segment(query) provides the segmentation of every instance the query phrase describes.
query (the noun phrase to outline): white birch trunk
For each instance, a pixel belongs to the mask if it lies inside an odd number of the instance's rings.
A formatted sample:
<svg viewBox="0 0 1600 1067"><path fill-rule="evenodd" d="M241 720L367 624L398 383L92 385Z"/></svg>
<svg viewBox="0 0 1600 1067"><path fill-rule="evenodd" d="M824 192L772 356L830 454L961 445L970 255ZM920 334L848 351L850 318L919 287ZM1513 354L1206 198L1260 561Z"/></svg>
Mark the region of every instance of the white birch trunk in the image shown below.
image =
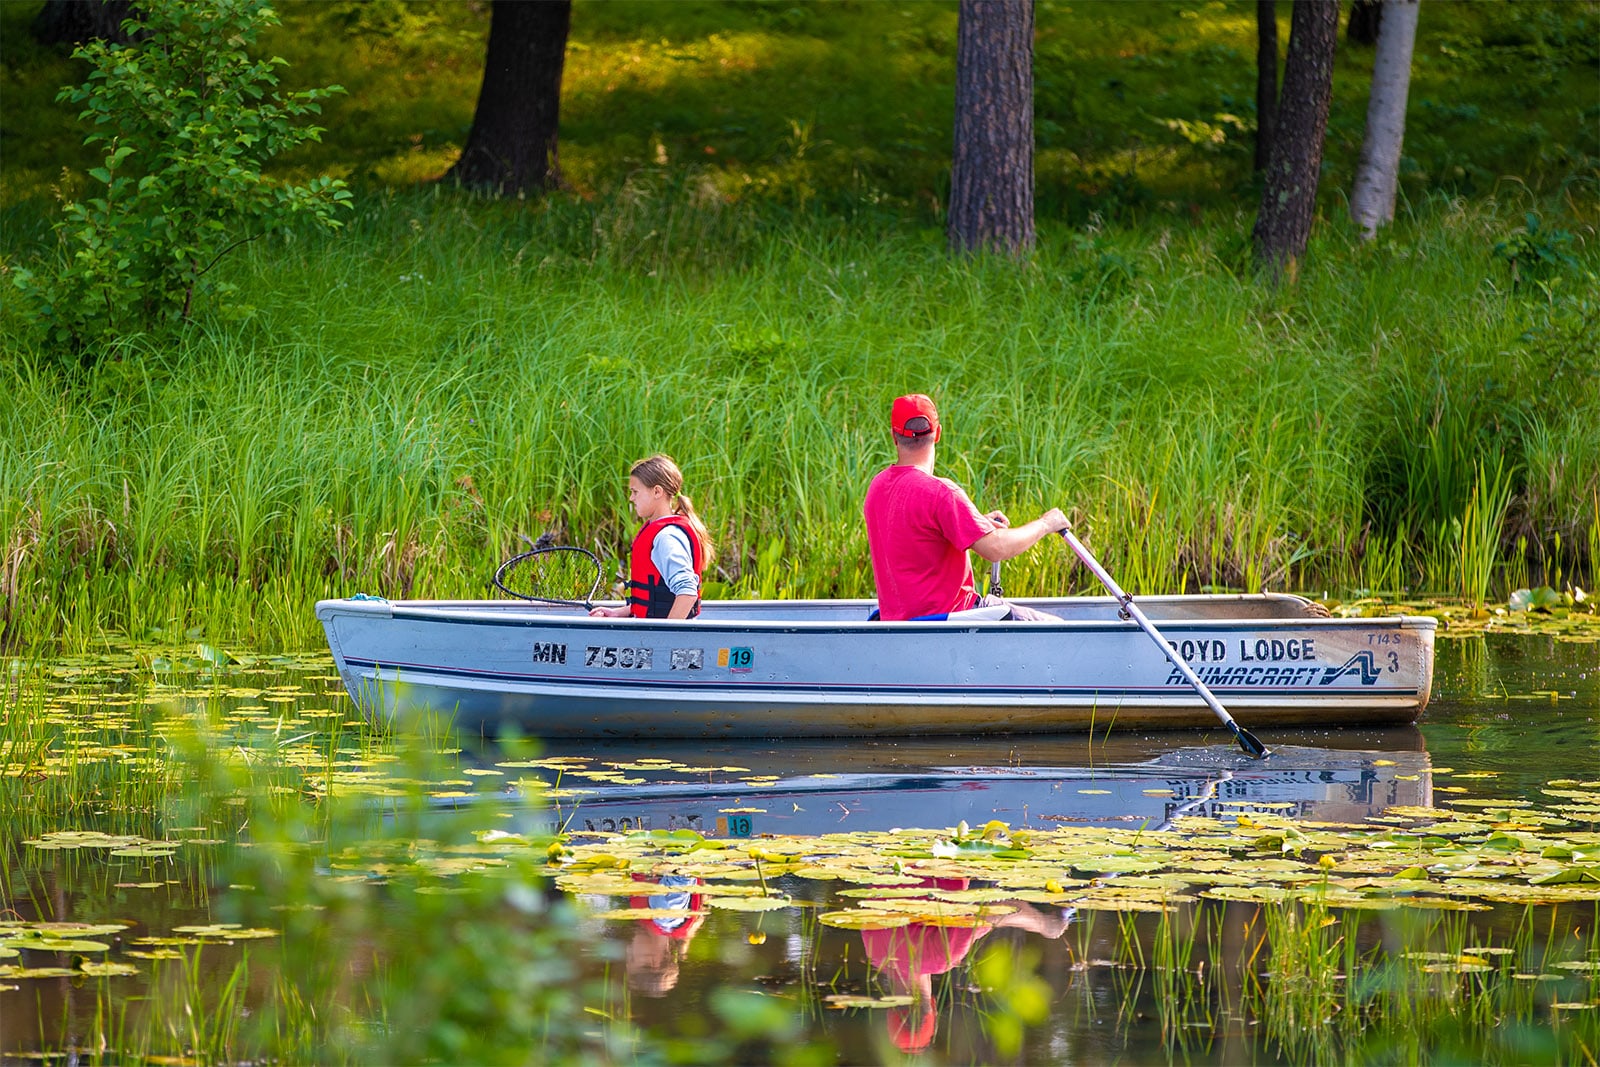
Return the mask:
<svg viewBox="0 0 1600 1067"><path fill-rule="evenodd" d="M1402 150L1412 56L1421 0L1385 0L1376 49L1364 140L1350 201L1351 215L1369 241L1375 236L1378 227L1393 221L1399 165Z"/></svg>

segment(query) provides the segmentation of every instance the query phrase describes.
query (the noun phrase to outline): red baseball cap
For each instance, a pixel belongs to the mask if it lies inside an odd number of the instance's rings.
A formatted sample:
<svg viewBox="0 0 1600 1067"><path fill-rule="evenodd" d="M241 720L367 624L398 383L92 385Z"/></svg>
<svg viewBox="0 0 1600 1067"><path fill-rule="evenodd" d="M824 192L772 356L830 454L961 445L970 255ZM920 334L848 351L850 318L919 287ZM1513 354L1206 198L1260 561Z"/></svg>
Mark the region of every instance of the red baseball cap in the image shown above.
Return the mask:
<svg viewBox="0 0 1600 1067"><path fill-rule="evenodd" d="M893 433L900 436L918 438L932 434L935 441L940 440L941 428L936 408L931 398L923 394L910 394L896 398L893 403L891 420Z"/></svg>

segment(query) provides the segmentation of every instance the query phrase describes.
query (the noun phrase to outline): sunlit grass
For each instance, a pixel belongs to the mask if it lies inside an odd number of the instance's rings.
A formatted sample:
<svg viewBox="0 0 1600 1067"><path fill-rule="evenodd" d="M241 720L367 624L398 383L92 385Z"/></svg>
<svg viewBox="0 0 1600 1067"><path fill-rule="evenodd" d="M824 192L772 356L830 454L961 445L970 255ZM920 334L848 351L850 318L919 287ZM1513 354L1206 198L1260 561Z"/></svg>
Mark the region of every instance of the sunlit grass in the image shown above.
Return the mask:
<svg viewBox="0 0 1600 1067"><path fill-rule="evenodd" d="M865 200L936 219L949 164L956 22L954 3L580 3L574 8L562 104L561 154L568 181L585 196L614 192L642 165L702 170L719 197L854 209ZM1039 3L1035 63L1040 215L1069 221L1171 214L1251 198L1255 5L1231 0L1204 5ZM1592 1L1423 8L1412 82L1401 209L1437 190L1478 195L1494 192L1508 175L1547 192L1575 179L1591 182L1600 146L1594 131L1597 14ZM489 8L446 0L360 4L289 1L279 5L285 24L263 47L290 60L284 76L295 86L342 84L347 90L324 114L329 135L281 164L296 176L327 172L362 183L403 184L442 175L466 141L481 75ZM0 201L46 206L64 165L80 172L91 164L55 91L82 74L61 53L33 46L26 29L37 4L5 4L7 124ZM1324 190L1329 207L1342 203L1360 146L1373 50L1347 45L1337 51ZM1287 46L1288 9L1280 12L1279 47Z"/></svg>
<svg viewBox="0 0 1600 1067"><path fill-rule="evenodd" d="M1040 5L1039 70L1041 253L1032 268L945 259L937 223L947 153L954 5L579 4L570 48L562 153L575 191L535 204L491 204L435 193L367 193L346 238L258 241L222 267L242 287L238 303L180 341L132 338L81 387L65 385L10 317L0 420L0 638L9 648L88 647L112 634L168 639L203 621L210 636L294 648L320 641L308 602L328 594L476 596L498 558L545 528L616 558L630 529L615 479L629 461L657 448L677 454L725 546L711 591L854 596L871 592L858 510L863 487L887 457L881 410L897 391L936 392L951 428L940 462L984 503L1020 515L1069 505L1100 556L1135 592L1238 588L1458 590L1460 545L1449 525L1465 515L1478 464L1502 458L1517 481L1500 537L1517 581L1592 581L1600 463L1594 378L1580 357L1592 339L1578 274L1516 291L1488 251L1532 209L1574 231L1590 269L1595 219L1585 126L1554 101L1582 100L1591 5L1460 8L1418 54L1407 191L1398 226L1368 247L1339 222L1337 180L1297 293L1267 294L1250 279L1247 141L1201 149L1165 125L1248 111L1252 9L1247 5ZM291 79L348 86L326 115L329 135L291 164L387 183L429 178L446 169L469 123L487 11L455 4L289 5L279 39ZM7 90L28 136L6 134L5 229L25 258L47 243L47 186L77 150L50 98L72 64L26 42L27 4L5 6ZM1364 51L1341 48L1329 174L1345 170L1359 140ZM1007 588L1038 594L1088 589L1063 553L1045 548L1009 567ZM1445 199L1428 189L1492 189L1496 199ZM1512 160L1532 168L1517 182L1489 183ZM1523 143L1532 120L1544 123L1536 153Z"/></svg>
<svg viewBox="0 0 1600 1067"><path fill-rule="evenodd" d="M1554 517L1568 553L1585 550L1600 438L1576 413L1595 400L1581 385L1546 415L1530 381L1500 387L1531 435L1495 434L1497 411L1450 397L1542 357L1525 337L1542 304L1482 288L1495 282L1483 248L1503 222L1486 212L1462 230L1454 207L1412 237L1422 254L1350 267L1331 244L1298 301L1283 301L1216 270L1227 230L1134 230L1089 250L1046 251L1038 269L950 261L912 234L888 231L872 242L784 229L695 252L724 221L665 186L595 216L599 225L578 233L559 210L490 230L457 199L428 195L368 204L342 243L295 242L246 253L234 277L263 300L242 322L213 322L171 353L133 347L77 393L26 361L12 367L0 460L10 572L9 641L179 632L203 620L211 635L260 645L315 646L315 619L282 606L360 590L395 595L479 596L497 560L545 529L618 558L630 529L618 482L631 459L658 449L677 455L721 545L714 590L737 593L765 545L787 542L786 595L870 595L858 499L888 455L881 418L892 395L920 388L938 396L947 429L940 465L984 504L1023 518L1053 504L1069 507L1107 565L1137 592L1209 587L1323 589L1364 583L1366 544L1403 544L1373 516L1423 536L1381 570L1411 589L1453 593L1454 541L1436 561L1431 531L1461 517L1468 501L1433 473L1439 463L1467 477L1482 447L1502 455L1539 494L1523 509L1536 534ZM1055 593L1091 587L1047 546L1007 568L1012 592ZM1415 437L1442 411L1467 429L1453 438Z"/></svg>
<svg viewBox="0 0 1600 1067"><path fill-rule="evenodd" d="M1035 266L951 261L919 232L890 227L852 236L824 218L806 229L719 208L662 175L599 207L558 203L536 213L503 211L438 193L368 199L339 241L295 239L251 246L231 268L252 306L210 319L170 350L137 340L74 387L25 351L7 367L0 417L0 499L7 642L87 647L111 634L161 640L202 624L208 637L264 647L314 647L321 638L308 604L323 595L481 596L496 562L545 530L618 560L632 529L620 482L630 461L658 449L676 455L722 549L711 578L715 595L870 596L859 501L873 473L891 459L883 417L894 394L923 389L938 397L946 428L939 464L981 503L1024 519L1051 505L1067 506L1105 564L1134 592L1242 588L1459 592L1462 529L1480 463L1513 471L1509 517L1474 531L1475 559L1524 537L1530 555L1518 577L1586 581L1600 454L1592 378L1548 379L1553 335L1581 312L1568 296L1513 291L1487 250L1513 223L1492 209L1445 203L1376 250L1337 230L1325 236L1298 293L1273 295L1228 269L1231 220L1197 228L1106 230L1092 242L1049 242ZM1007 589L1035 596L1093 589L1058 546L1046 545L1007 567ZM782 541L782 567L757 577L757 555Z"/></svg>

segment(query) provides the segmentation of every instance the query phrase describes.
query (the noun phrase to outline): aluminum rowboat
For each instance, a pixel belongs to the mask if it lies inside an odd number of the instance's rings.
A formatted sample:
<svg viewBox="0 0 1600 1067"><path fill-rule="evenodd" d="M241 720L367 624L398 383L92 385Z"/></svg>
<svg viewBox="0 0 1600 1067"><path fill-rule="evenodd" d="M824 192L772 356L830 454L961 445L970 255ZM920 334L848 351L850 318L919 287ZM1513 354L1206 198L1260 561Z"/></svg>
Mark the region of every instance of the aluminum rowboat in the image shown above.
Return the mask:
<svg viewBox="0 0 1600 1067"><path fill-rule="evenodd" d="M369 716L382 720L427 710L452 715L462 730L491 733L507 724L533 736L632 738L846 736L1215 728L1215 717L1156 645L1105 596L1018 601L1062 617L1060 624L975 620L868 622L872 601L706 601L699 619L680 621L590 618L583 609L505 601L392 601L358 598L321 601L316 607L345 686ZM1250 728L1295 725L1346 726L1412 723L1426 705L1432 681L1436 621L1426 617L1339 619L1312 616L1300 596L1265 594L1149 597L1137 602L1219 698Z"/></svg>

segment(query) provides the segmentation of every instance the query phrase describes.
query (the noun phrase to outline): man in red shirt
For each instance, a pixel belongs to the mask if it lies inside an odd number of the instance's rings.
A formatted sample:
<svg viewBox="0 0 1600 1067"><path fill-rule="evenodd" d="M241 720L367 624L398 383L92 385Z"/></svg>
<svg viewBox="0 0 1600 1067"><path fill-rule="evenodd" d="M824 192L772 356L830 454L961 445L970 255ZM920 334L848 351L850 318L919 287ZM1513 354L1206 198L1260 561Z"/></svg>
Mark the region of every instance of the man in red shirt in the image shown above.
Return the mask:
<svg viewBox="0 0 1600 1067"><path fill-rule="evenodd" d="M1014 529L1002 512L979 513L964 491L951 480L934 476L935 450L942 431L935 406L927 395L913 394L897 398L892 405L891 424L897 451L897 461L877 475L868 489L863 507L882 620L896 621L965 610L981 603L967 552L971 550L992 563L1015 558L1049 534L1070 528L1069 522L1057 507ZM1034 620L1054 617L1013 604L1011 618Z"/></svg>
<svg viewBox="0 0 1600 1067"><path fill-rule="evenodd" d="M868 961L895 993L916 998L908 1008L891 1008L885 1018L891 1041L904 1052L917 1052L931 1045L937 1030L937 1010L931 977L952 971L967 958L976 941L1000 926L1019 929L1052 939L1059 938L1068 925L1070 911L1044 910L1022 901L1005 901L1007 914L976 921L974 926L948 926L919 919L905 926L879 930L864 929L860 932ZM957 892L970 888L967 878L923 877L921 886L934 891Z"/></svg>

